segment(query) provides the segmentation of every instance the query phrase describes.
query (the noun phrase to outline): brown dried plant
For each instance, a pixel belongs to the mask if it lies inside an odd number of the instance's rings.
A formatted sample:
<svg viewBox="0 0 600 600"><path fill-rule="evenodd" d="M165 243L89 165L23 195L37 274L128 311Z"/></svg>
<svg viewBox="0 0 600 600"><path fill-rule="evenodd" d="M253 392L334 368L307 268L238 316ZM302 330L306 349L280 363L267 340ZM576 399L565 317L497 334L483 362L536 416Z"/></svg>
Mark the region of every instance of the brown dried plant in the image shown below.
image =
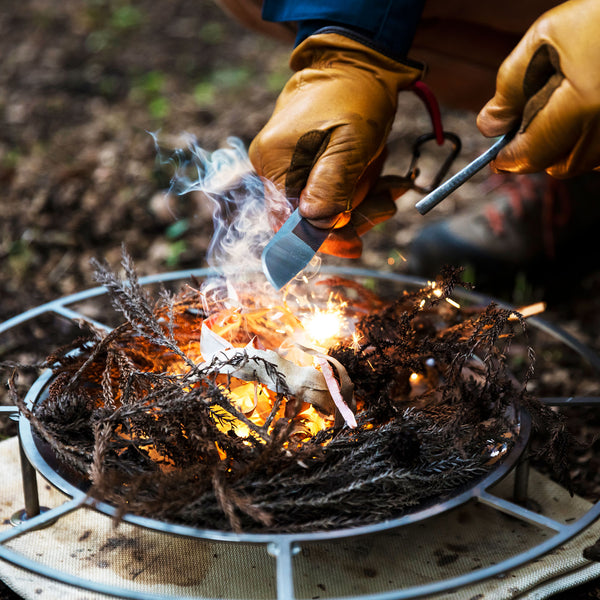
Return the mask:
<svg viewBox="0 0 600 600"><path fill-rule="evenodd" d="M460 489L493 468L489 445L510 446L517 428L517 412L525 406L556 443L546 446L555 463L558 455L564 456L563 428L555 415L526 394L523 382L517 384L505 369L514 324L508 322L512 312L492 305L480 311L457 310L445 303L460 279L457 271L446 271L438 281L439 295L432 295L430 288L408 292L389 302L363 290L362 301L371 311L357 323L358 342L347 340L328 351L348 369L359 403L356 429L328 427L311 437L298 438L296 416L301 408L275 365L267 365L277 386L276 405L264 426L255 425L231 403L217 360L200 364L186 353L192 335L196 337L205 315L195 289L189 286L174 297L163 292L154 303L139 283L132 260L124 253L125 280L119 279L106 265L96 265L98 279L109 291L115 307L123 313L127 321L107 334L92 329L89 336L53 353L46 362L55 372L46 398L31 410L19 403L39 435L51 445L58 458L75 469L91 486L89 494L135 514L211 529L289 532L353 527L392 518ZM243 421L252 432L244 439L223 424ZM356 282L331 281L330 287L359 289ZM408 378L418 373L422 389L415 391ZM173 364L186 366L174 372Z"/></svg>

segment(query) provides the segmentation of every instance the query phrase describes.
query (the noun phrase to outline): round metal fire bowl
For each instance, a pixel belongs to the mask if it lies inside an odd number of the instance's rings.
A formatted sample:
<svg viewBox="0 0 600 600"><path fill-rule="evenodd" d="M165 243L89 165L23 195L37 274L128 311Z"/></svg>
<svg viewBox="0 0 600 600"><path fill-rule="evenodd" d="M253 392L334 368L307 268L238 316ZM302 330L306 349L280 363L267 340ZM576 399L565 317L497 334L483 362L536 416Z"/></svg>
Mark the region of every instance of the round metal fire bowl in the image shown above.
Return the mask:
<svg viewBox="0 0 600 600"><path fill-rule="evenodd" d="M443 497L429 499L397 517L383 522L340 530L328 530L293 535L298 540L306 540L327 539L373 533L420 521L452 509L479 496L481 490L488 489L498 482L515 467L528 443L530 431L530 422L529 415L511 406L507 418L515 436L515 442L511 449L495 463L491 469L483 476L477 477ZM37 435L28 420L24 418L20 420L20 435L25 453L36 470L55 487L67 495L74 498L81 494L87 493L90 485L88 480L56 456L51 446ZM249 542L262 541L285 534L267 534L253 533L235 534L231 532L200 529L190 526L170 524L160 520L132 515L125 515L124 520L163 532L169 531L192 537L216 539L232 539ZM52 380L51 370L47 370L36 381L29 390L25 400L30 409L43 402L47 394L47 389ZM114 513L114 507L104 502L95 502L94 507L99 511L110 515ZM388 280L392 283L398 283L398 277L388 277L384 274L377 274L378 279ZM401 283L405 289L410 284L402 278ZM339 274L337 269L332 274ZM419 288L424 284L421 280Z"/></svg>
<svg viewBox="0 0 600 600"><path fill-rule="evenodd" d="M170 534L206 540L264 544L276 560L277 600L295 600L293 558L301 549L303 543L331 540L373 534L423 520L473 500L523 521L554 532L546 540L530 549L494 564L446 579L387 592L376 592L353 597L357 600L395 600L424 597L469 585L501 574L524 565L561 545L593 523L600 515L600 503L594 505L577 520L563 524L516 503L498 497L488 491L517 465L527 444L530 432L530 417L522 411L514 417L520 429L514 447L487 475L448 498L392 520L356 528L296 534L237 533L195 528L132 515L125 515L124 520L130 524ZM53 485L72 498L56 508L25 521L11 530L0 531L0 558L18 566L66 584L119 597L146 600L172 600L167 597L86 580L48 567L6 547L5 543L46 523L84 507L90 507L112 517L117 510L111 505L93 500L86 495L87 483L67 467L61 464L34 432L30 423L21 414L19 430L26 456L37 470ZM69 307L76 303L106 294L106 289L99 287L51 302L21 314L0 325L0 333L46 313L54 313L71 320L90 319ZM360 279L376 279L391 286L422 287L426 282L420 279L392 273L381 273L365 269L337 268L323 269L321 273ZM565 332L535 316L527 320L529 325L545 332L573 350L600 374L600 359L590 350ZM206 268L192 271L183 271L142 278L140 282L144 285L208 276L214 272ZM42 374L29 390L26 401L31 408L42 399L52 376L49 370ZM480 305L498 301L483 295L457 290L455 297ZM587 399L552 399L563 404L575 400L582 404ZM95 321L96 326L107 327Z"/></svg>

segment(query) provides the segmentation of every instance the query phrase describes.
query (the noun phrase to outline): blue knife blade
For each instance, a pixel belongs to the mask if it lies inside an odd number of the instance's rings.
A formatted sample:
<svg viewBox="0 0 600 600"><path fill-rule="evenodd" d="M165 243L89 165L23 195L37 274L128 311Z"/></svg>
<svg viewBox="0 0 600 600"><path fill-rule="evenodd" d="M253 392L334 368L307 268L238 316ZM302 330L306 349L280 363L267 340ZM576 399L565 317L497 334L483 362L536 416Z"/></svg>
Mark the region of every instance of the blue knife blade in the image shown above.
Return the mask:
<svg viewBox="0 0 600 600"><path fill-rule="evenodd" d="M312 225L300 215L299 210L296 209L264 248L261 258L263 271L267 279L278 291L305 268L322 245L329 234L330 230L318 228Z"/></svg>

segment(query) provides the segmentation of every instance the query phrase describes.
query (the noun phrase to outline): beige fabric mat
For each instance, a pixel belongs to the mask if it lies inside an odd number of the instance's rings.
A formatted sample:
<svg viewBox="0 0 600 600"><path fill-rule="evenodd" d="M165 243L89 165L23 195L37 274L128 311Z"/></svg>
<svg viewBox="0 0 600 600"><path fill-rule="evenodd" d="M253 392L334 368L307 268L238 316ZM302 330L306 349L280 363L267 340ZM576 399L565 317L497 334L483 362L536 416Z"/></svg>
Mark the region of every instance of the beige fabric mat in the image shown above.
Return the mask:
<svg viewBox="0 0 600 600"><path fill-rule="evenodd" d="M77 576L149 594L214 599L276 599L275 560L266 552L266 546L187 539L161 534L124 524L115 529L109 518L85 507L61 518L54 526L22 536L8 543L8 547L36 560ZM499 562L544 540L548 533L477 502L473 502L423 522L374 535L305 544L294 560L296 598L329 598L389 594L396 590L458 575ZM596 524L564 546L526 566L496 578L449 593L432 596L436 600L447 598L467 600L541 599L600 575L600 565L582 559L582 550L600 538L600 524ZM0 561L0 578L26 600L98 600L106 596L57 583ZM570 497L564 490L538 473L532 472L529 486L532 498L548 517L564 523L577 518L590 507L583 499ZM9 517L23 506L17 439L13 438L0 443L1 482L0 487L0 530L10 526ZM39 477L40 504L51 507L61 504L66 498ZM510 497L511 483L506 480L493 491L500 496Z"/></svg>

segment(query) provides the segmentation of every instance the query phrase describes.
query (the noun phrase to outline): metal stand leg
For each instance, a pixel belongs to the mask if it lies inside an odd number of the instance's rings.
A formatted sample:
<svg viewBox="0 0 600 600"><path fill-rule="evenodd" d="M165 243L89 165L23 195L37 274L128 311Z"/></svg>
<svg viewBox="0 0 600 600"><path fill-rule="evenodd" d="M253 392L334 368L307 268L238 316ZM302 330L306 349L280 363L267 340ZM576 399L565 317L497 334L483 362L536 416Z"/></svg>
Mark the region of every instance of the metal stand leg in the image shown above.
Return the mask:
<svg viewBox="0 0 600 600"><path fill-rule="evenodd" d="M25 507L25 515L28 520L40 514L40 509L38 487L37 482L36 471L29 461L24 451L20 435L18 435L21 470Z"/></svg>
<svg viewBox="0 0 600 600"><path fill-rule="evenodd" d="M16 526L27 520L31 519L37 516L41 513L50 510L46 507L40 507L36 471L29 461L24 451L21 438L19 433L18 437L20 460L22 480L25 508L18 511L12 515L10 520L12 525ZM40 526L41 527L46 527L54 523L56 518Z"/></svg>
<svg viewBox="0 0 600 600"><path fill-rule="evenodd" d="M527 504L528 498L528 489L530 465L529 459L526 458L519 462L515 469L514 487L513 496L516 503L523 505ZM526 448L525 453L528 452Z"/></svg>

